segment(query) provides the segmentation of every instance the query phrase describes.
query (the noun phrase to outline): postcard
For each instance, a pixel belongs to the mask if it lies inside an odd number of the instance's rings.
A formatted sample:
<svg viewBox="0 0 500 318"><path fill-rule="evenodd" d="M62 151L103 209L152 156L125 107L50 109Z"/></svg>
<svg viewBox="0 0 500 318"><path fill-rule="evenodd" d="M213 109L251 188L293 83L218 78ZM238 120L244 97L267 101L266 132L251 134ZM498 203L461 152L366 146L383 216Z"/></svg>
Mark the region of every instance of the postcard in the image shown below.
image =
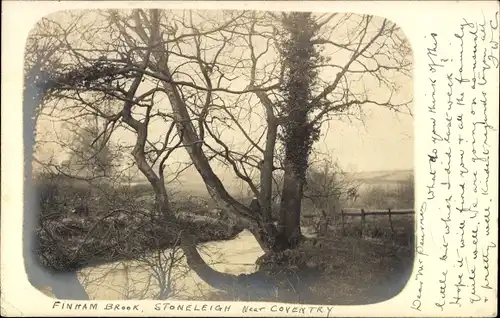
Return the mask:
<svg viewBox="0 0 500 318"><path fill-rule="evenodd" d="M497 315L499 63L499 4L495 1L264 1L13 1L2 4L2 163L1 284L2 316L27 316L372 317L492 317Z"/></svg>

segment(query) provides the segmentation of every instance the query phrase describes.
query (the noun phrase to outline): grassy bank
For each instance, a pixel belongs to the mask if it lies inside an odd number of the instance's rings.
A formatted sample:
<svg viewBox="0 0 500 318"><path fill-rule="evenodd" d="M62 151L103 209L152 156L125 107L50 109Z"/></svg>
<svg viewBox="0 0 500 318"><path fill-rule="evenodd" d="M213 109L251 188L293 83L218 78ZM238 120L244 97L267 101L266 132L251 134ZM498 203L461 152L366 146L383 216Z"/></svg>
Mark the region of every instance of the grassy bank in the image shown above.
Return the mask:
<svg viewBox="0 0 500 318"><path fill-rule="evenodd" d="M94 264L133 259L157 250L163 250L178 244L179 236L171 228L171 224L153 215L154 207L154 197L150 186L144 185L128 186L118 185L91 185L87 183L57 177L36 182L41 214L39 225L37 229L38 241L36 252L40 261L45 267L59 271L70 271ZM232 225L226 217L211 215L207 204L200 199L177 195L172 195L171 208L178 217L181 227L195 237L197 243L232 239L242 230ZM88 208L89 216L79 216L71 212L83 202Z"/></svg>
<svg viewBox="0 0 500 318"><path fill-rule="evenodd" d="M365 236L361 238L355 234L343 236L338 232L331 231L326 235L318 238L313 242L305 244L298 249L282 253L264 256L258 261L259 269L255 274L241 275L241 279L248 287L242 290L223 292L214 292L206 296L206 300L219 301L260 301L311 304L323 304L346 305L366 304L380 302L395 296L403 289L409 278L413 263L413 250L411 241L396 241L389 238ZM356 233L353 229L350 233Z"/></svg>
<svg viewBox="0 0 500 318"><path fill-rule="evenodd" d="M43 265L49 268L59 271L72 271L89 265L112 262L120 260L131 260L157 250L163 250L178 244L179 237L169 228L169 224L158 220L147 220L106 218L86 218L67 217L60 219L54 219L44 222L37 230L39 242L37 253ZM209 220L180 220L182 228L189 233L195 236L197 243L233 239L241 230L226 223Z"/></svg>

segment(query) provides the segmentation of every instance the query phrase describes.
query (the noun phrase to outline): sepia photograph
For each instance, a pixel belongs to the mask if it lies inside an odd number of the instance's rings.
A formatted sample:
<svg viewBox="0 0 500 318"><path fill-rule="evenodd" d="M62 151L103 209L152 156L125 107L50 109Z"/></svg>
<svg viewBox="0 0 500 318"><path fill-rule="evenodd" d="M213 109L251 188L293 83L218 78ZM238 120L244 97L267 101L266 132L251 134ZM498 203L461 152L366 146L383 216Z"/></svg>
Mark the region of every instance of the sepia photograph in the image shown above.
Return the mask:
<svg viewBox="0 0 500 318"><path fill-rule="evenodd" d="M0 307L2 317L51 316L355 317L497 317L498 289L498 149L500 61L500 3L493 1L420 2L324 1L130 1L9 1L2 3L1 202Z"/></svg>
<svg viewBox="0 0 500 318"><path fill-rule="evenodd" d="M63 300L144 300L252 301L303 304L358 305L379 303L397 295L409 280L414 259L414 217L412 48L401 27L383 16L328 12L290 12L247 10L175 10L147 9L105 9L60 11L41 18L31 30L25 44L23 113L34 129L25 139L25 200L26 208L24 248L26 269L30 283L46 295ZM224 305L210 309L224 312Z"/></svg>

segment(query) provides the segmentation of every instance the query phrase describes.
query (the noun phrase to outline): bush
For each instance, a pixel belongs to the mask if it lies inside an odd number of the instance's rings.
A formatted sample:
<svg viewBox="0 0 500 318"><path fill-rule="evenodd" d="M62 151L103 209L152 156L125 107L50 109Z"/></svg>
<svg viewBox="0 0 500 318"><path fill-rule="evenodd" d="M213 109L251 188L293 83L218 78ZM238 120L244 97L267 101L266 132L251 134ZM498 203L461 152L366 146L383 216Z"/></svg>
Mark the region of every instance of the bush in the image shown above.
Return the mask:
<svg viewBox="0 0 500 318"><path fill-rule="evenodd" d="M166 249L178 244L178 233L172 230L169 224L156 218L150 218L146 216L139 218L132 213L111 216L107 218L90 217L85 219L76 217L67 217L43 221L37 230L39 241L38 255L43 265L49 268L61 271L71 271L93 263L110 262L123 259L131 259L152 251ZM225 240L233 238L243 230L222 222L202 220L184 220L179 220L181 228L196 237L196 242L200 243L218 240Z"/></svg>
<svg viewBox="0 0 500 318"><path fill-rule="evenodd" d="M37 252L42 264L50 268L61 271L71 271L92 263L110 262L122 259L131 259L141 254L171 247L177 242L178 236L168 223L154 217L150 211L154 211L154 198L151 187L146 185L128 186L114 186L104 183L94 186L85 182L80 182L54 174L45 174L34 180L42 216L37 231L39 242ZM186 211L178 213L181 228L194 236L199 243L217 240L225 240L233 238L243 230L230 224L228 219L209 217L206 205L202 201L189 198L179 198L172 206L173 210ZM89 217L80 217L70 212L82 200L88 205L90 212Z"/></svg>
<svg viewBox="0 0 500 318"><path fill-rule="evenodd" d="M73 182L64 176L50 173L40 175L37 179L34 180L34 185L35 191L38 197L39 206L42 217L49 214L60 213L65 214L71 209L70 207L76 198L85 196L88 190L84 187L75 185Z"/></svg>

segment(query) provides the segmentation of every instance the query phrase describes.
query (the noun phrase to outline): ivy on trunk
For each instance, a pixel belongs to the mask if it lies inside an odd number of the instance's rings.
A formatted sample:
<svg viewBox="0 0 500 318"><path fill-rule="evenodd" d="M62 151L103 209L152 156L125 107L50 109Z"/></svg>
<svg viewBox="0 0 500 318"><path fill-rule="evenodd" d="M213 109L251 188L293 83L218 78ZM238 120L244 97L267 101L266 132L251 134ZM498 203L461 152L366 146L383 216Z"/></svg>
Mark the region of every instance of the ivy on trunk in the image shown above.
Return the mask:
<svg viewBox="0 0 500 318"><path fill-rule="evenodd" d="M283 131L280 137L285 149L284 176L281 200L278 232L281 249L293 248L297 246L302 236L300 226L301 205L307 169L309 164L309 157L314 141L318 141L319 133L319 128L309 122L309 114L320 107L320 103L313 101L313 92L317 79L317 72L315 66L323 60L313 45L313 39L319 27L308 12L295 12L284 16L282 22L287 35L281 44L285 74L281 90L284 96L283 110L286 120L283 125Z"/></svg>

